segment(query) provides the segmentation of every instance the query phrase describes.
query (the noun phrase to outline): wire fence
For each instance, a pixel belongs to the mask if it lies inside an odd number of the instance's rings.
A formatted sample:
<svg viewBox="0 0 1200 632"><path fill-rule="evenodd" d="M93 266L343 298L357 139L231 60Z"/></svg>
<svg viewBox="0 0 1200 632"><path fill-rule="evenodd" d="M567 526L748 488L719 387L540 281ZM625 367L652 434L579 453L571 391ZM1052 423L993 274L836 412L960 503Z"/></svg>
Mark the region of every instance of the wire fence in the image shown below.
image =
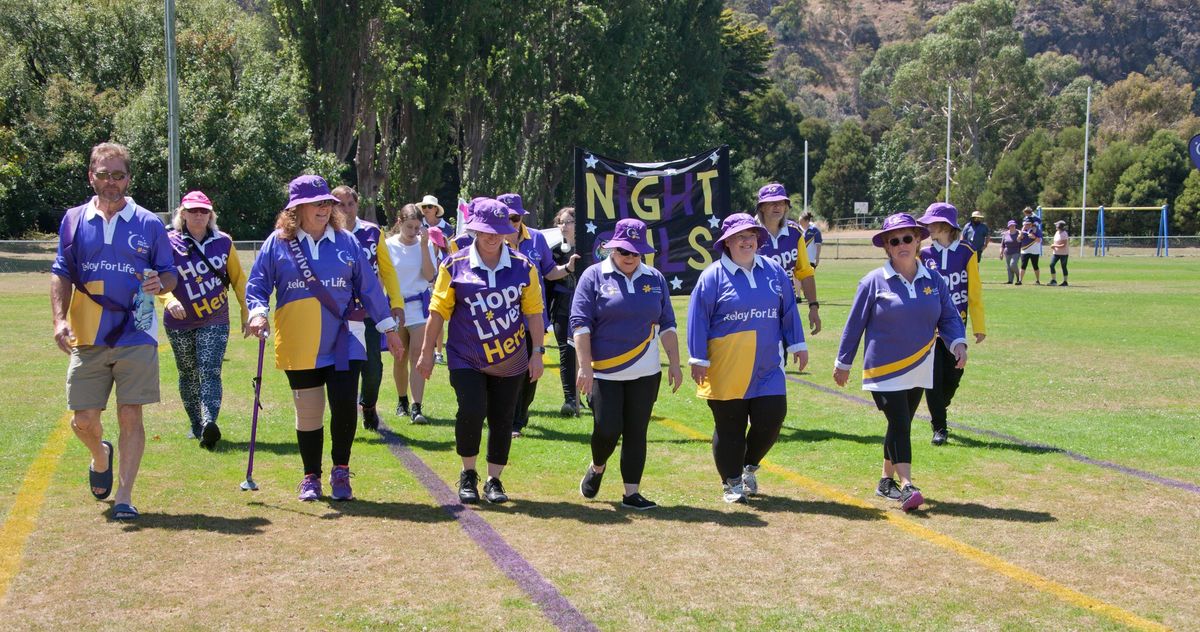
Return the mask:
<svg viewBox="0 0 1200 632"><path fill-rule="evenodd" d="M0 240L0 273L29 272L48 272L56 254L57 240ZM834 236L825 235L820 256L822 260L839 259L878 259L881 255L880 250L871 244L870 237L837 237L835 232ZM1129 257L1136 256L1152 257L1156 255L1159 238L1152 236L1106 237L1107 256ZM1170 257L1200 257L1200 236L1170 237L1166 246ZM250 265L262 244L263 240L242 240L234 243L244 267ZM1084 257L1094 256L1096 239L1092 237L1084 237ZM1080 242L1078 236L1070 239L1070 255L1078 257ZM994 239L987 251L988 256L999 256L998 244ZM1044 256L1049 257L1050 249L1044 246Z"/></svg>

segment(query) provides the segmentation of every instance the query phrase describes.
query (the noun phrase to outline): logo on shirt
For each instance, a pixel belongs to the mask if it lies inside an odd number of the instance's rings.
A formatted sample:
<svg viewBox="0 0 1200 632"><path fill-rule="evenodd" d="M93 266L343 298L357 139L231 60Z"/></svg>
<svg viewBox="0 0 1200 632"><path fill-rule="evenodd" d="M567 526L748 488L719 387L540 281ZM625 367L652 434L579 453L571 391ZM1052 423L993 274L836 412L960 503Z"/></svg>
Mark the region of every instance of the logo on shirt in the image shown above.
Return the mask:
<svg viewBox="0 0 1200 632"><path fill-rule="evenodd" d="M337 252L337 257L340 262L349 266L353 266L353 253L345 251L339 249Z"/></svg>
<svg viewBox="0 0 1200 632"><path fill-rule="evenodd" d="M765 318L774 319L778 317L778 312L777 308L768 308L766 309L758 309L740 310L732 312L726 315L723 320L726 322L743 322L752 319L760 319Z"/></svg>
<svg viewBox="0 0 1200 632"><path fill-rule="evenodd" d="M619 288L614 284L605 282L600 284L598 288L599 294L606 297L610 297L619 296L621 293Z"/></svg>
<svg viewBox="0 0 1200 632"><path fill-rule="evenodd" d="M769 280L768 285L770 289L774 294L779 295L783 294L781 285L778 279L773 277Z"/></svg>
<svg viewBox="0 0 1200 632"><path fill-rule="evenodd" d="M139 254L145 254L149 252L149 243L139 234L134 233L130 235L127 241L129 248Z"/></svg>

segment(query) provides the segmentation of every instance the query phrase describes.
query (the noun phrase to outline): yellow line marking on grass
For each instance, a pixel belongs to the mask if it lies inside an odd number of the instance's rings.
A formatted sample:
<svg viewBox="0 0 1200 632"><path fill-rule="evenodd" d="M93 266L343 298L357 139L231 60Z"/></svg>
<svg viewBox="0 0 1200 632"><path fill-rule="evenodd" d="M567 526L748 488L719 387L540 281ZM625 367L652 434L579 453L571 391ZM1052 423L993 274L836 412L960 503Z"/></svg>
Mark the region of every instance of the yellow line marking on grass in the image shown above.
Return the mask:
<svg viewBox="0 0 1200 632"><path fill-rule="evenodd" d="M37 518L45 499L45 493L56 471L71 432L69 423L71 412L63 416L30 466L23 482L16 495L15 501L0 530L0 604L4 603L11 583L20 567L22 553L28 538L34 530Z"/></svg>
<svg viewBox="0 0 1200 632"><path fill-rule="evenodd" d="M927 542L941 547L968 559L990 570L1051 595L1067 603L1105 616L1115 621L1140 630L1170 630L1167 626L1141 617L1129 611L1090 596L939 532L919 524L901 514L885 510L846 493L834 487L795 472L764 459L760 467L771 473L779 475L828 500L876 511L892 525ZM673 420L661 419L663 424L681 434L699 440L707 440L711 437Z"/></svg>

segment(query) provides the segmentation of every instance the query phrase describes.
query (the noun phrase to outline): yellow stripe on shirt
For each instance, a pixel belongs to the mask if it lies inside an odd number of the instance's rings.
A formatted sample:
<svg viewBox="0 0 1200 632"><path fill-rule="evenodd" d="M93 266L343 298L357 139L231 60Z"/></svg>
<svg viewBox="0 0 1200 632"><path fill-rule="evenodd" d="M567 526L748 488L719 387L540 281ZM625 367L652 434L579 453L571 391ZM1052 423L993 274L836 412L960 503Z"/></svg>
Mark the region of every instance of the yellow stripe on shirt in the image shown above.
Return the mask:
<svg viewBox="0 0 1200 632"><path fill-rule="evenodd" d="M104 310L100 305L77 289L74 289L68 315L68 320L75 338L73 345L78 346L96 345L99 330ZM104 280L95 280L84 284L88 291L97 296L102 295L104 291Z"/></svg>
<svg viewBox="0 0 1200 632"><path fill-rule="evenodd" d="M655 338L657 329L656 325L651 325L650 334L645 340L639 343L633 348L626 352L610 358L602 360L593 360L592 365L593 369L598 370L606 370L620 365L636 358L641 355Z"/></svg>
<svg viewBox="0 0 1200 632"><path fill-rule="evenodd" d="M741 399L745 397L754 369L755 358L757 346L755 330L749 330L734 333L718 338L713 338L708 341L708 352L710 363L705 381L697 387L697 396L703 399L722 400Z"/></svg>
<svg viewBox="0 0 1200 632"><path fill-rule="evenodd" d="M869 369L864 369L863 374L863 378L873 378L899 371L917 363L923 359L929 352L936 340L936 335L929 343L913 354L905 358L883 365Z"/></svg>

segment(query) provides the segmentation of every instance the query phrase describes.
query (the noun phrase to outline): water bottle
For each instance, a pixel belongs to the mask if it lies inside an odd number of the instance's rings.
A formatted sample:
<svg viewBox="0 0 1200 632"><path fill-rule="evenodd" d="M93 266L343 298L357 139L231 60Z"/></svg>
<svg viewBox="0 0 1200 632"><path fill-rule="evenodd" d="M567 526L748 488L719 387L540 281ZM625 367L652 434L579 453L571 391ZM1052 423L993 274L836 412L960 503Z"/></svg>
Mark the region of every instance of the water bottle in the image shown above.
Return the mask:
<svg viewBox="0 0 1200 632"><path fill-rule="evenodd" d="M150 331L153 324L155 309L153 296L145 293L141 284L139 284L134 300L134 320L135 328L140 331ZM156 271L152 269L145 269L143 279L157 275Z"/></svg>

